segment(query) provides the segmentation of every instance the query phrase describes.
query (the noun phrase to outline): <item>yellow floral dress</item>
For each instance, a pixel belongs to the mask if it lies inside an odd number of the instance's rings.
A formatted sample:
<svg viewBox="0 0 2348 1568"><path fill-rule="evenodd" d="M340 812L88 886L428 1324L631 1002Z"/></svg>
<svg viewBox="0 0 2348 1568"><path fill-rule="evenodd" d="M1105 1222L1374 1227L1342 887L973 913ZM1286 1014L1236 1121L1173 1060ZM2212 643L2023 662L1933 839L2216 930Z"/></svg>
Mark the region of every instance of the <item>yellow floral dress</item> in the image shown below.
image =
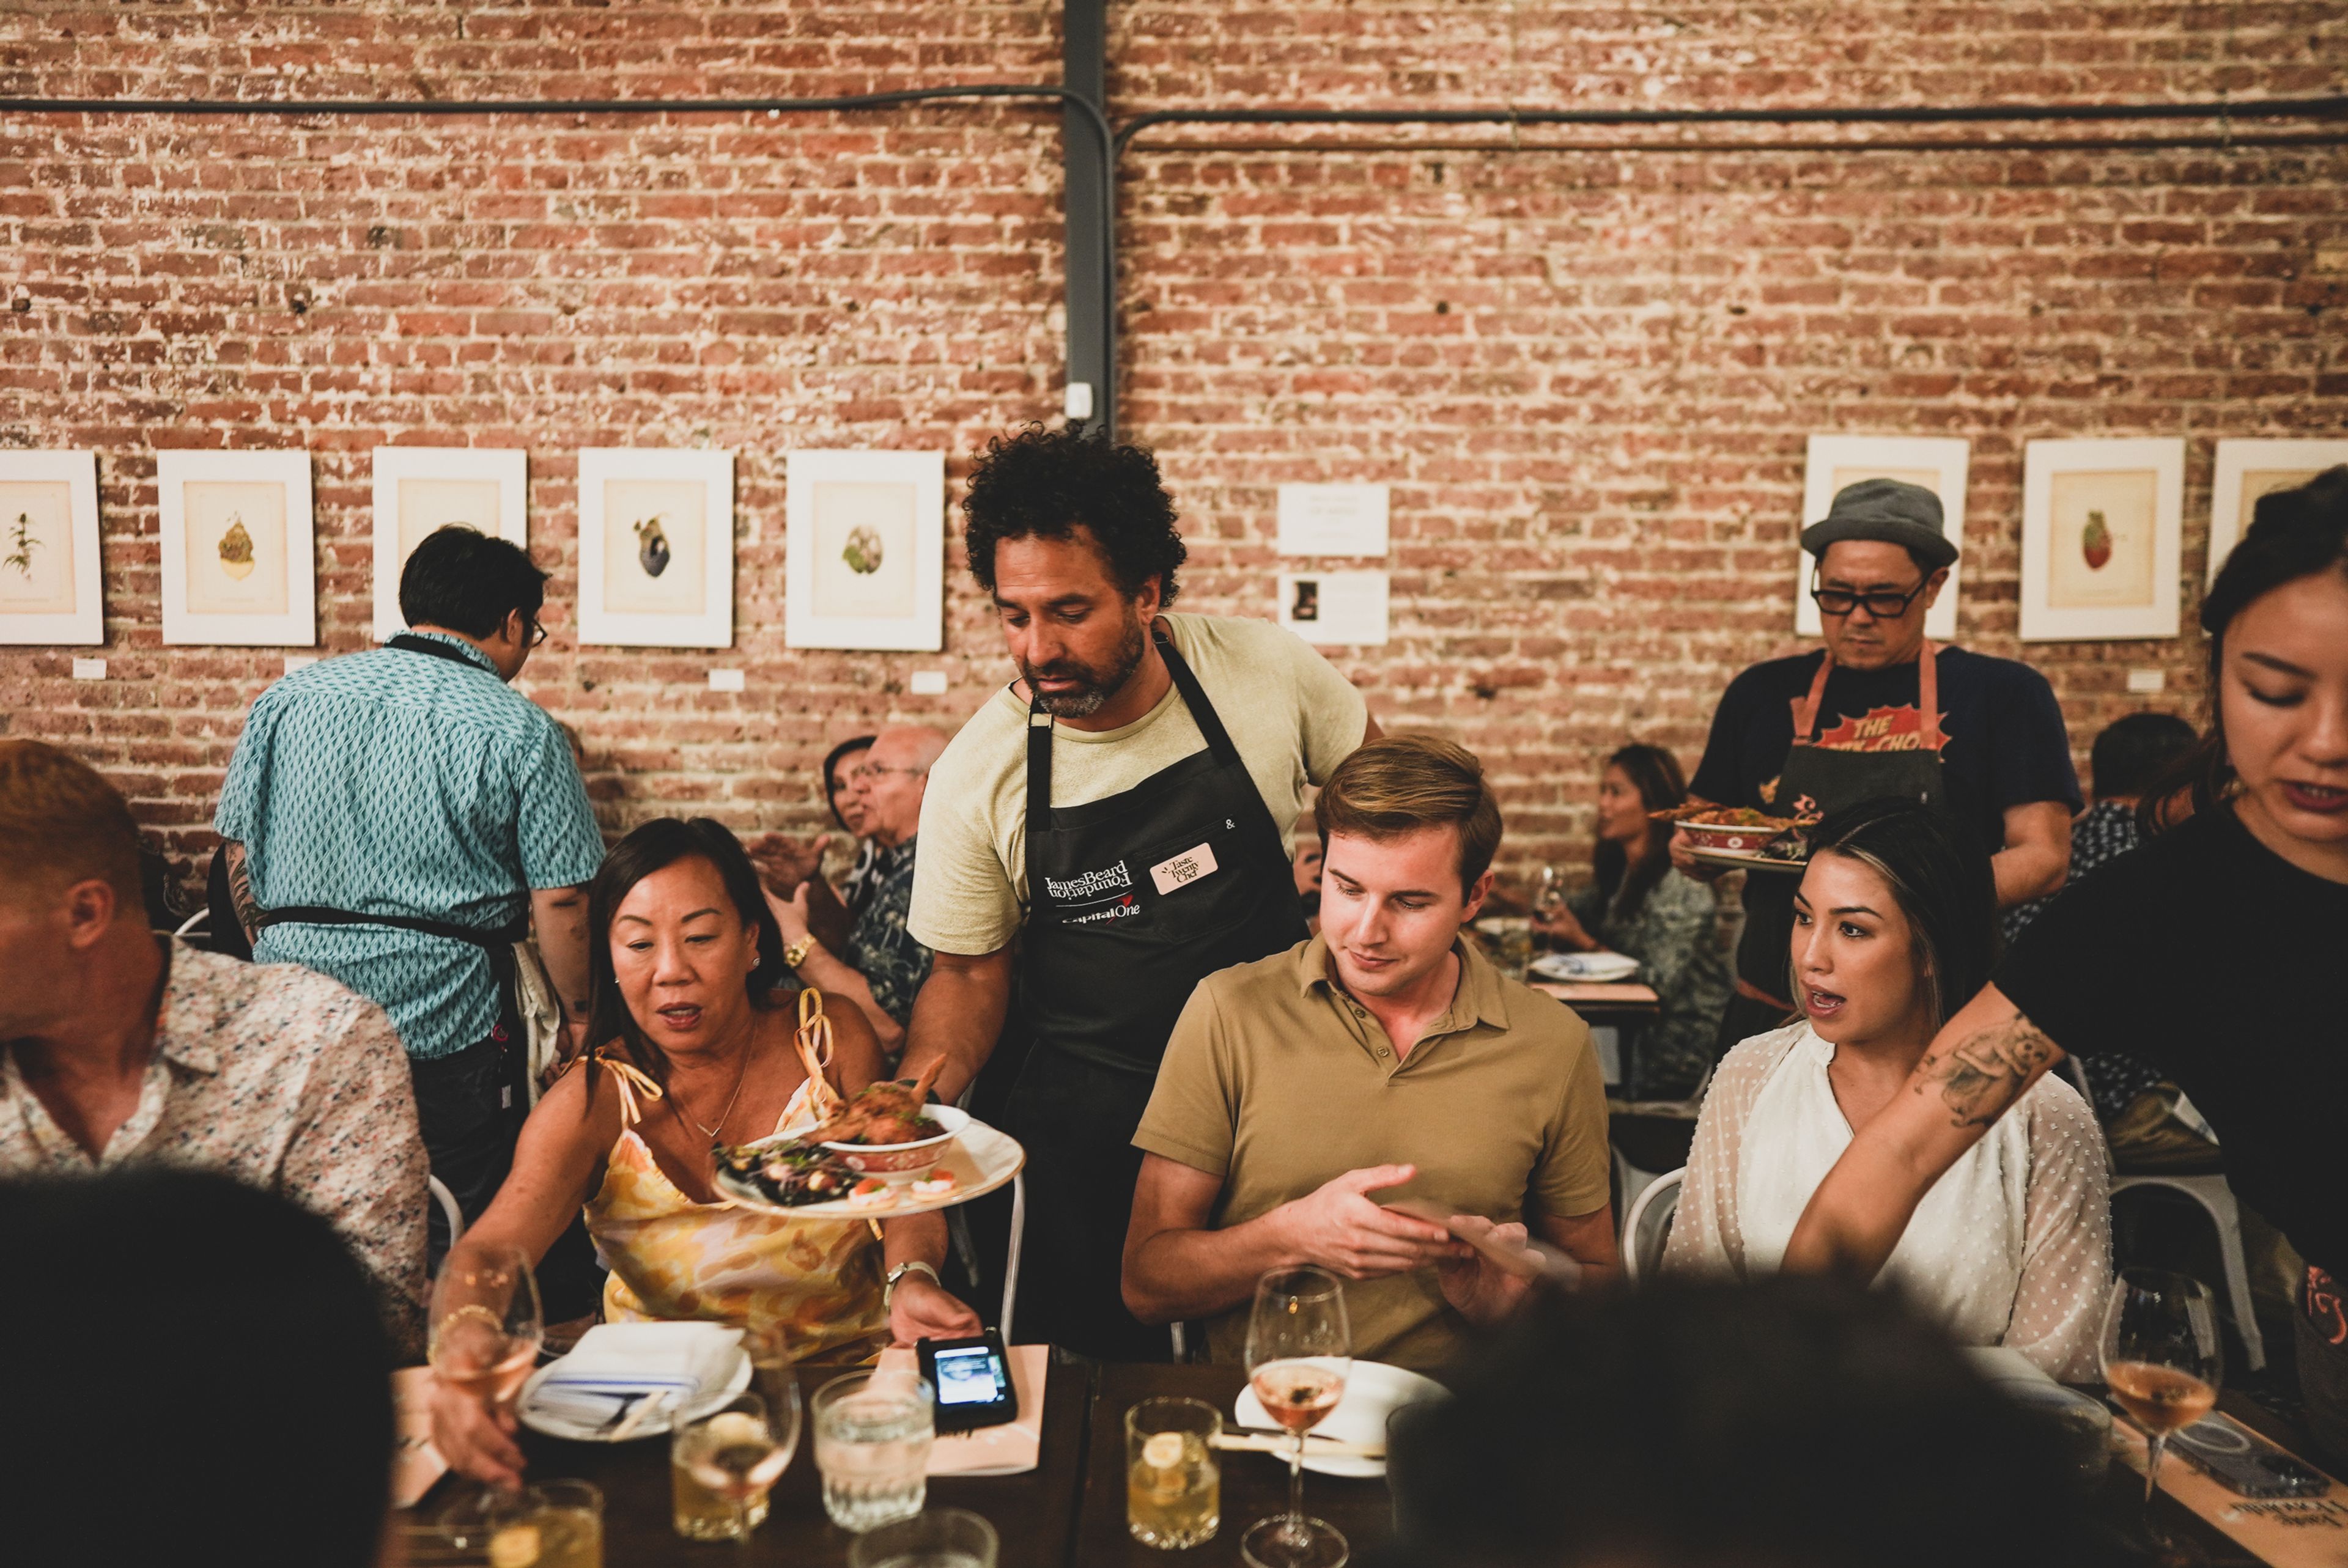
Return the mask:
<svg viewBox="0 0 2348 1568"><path fill-rule="evenodd" d="M637 1096L659 1097L658 1085L600 1051L592 1059L608 1070L622 1099L623 1127L609 1155L602 1184L585 1206L585 1221L598 1251L611 1269L603 1296L606 1321L693 1320L780 1322L798 1358L839 1362L870 1360L891 1342L883 1296L883 1249L873 1227L862 1221L805 1219L725 1201L705 1204L691 1199L660 1169L650 1148L633 1128L642 1116ZM800 1117L816 1078L810 1075L778 1121L777 1132Z"/></svg>

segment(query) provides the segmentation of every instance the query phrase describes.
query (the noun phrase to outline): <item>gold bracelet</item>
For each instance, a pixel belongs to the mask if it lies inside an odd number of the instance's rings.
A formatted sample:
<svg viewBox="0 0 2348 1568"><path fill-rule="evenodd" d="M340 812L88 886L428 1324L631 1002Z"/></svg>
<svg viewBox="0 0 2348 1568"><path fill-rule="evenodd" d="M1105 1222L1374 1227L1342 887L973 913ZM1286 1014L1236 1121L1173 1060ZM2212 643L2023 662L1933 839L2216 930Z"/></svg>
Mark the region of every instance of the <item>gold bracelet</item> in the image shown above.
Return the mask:
<svg viewBox="0 0 2348 1568"><path fill-rule="evenodd" d="M787 946L783 953L783 960L788 968L796 970L805 963L818 944L810 934L797 943Z"/></svg>

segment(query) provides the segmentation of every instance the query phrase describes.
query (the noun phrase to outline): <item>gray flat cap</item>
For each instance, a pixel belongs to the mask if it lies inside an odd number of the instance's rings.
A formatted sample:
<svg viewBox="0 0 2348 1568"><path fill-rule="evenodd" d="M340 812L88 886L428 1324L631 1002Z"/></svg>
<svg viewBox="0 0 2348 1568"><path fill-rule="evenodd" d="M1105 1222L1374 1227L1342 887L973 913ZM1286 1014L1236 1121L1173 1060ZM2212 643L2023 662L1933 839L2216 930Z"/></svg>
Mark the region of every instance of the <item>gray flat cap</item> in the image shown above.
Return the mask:
<svg viewBox="0 0 2348 1568"><path fill-rule="evenodd" d="M1828 546L1838 541L1859 539L1888 541L1911 549L1933 570L1954 563L1959 554L1958 545L1941 531L1943 508L1937 494L1921 486L1887 478L1869 478L1846 487L1835 496L1826 518L1805 530L1799 538L1803 550L1821 559Z"/></svg>

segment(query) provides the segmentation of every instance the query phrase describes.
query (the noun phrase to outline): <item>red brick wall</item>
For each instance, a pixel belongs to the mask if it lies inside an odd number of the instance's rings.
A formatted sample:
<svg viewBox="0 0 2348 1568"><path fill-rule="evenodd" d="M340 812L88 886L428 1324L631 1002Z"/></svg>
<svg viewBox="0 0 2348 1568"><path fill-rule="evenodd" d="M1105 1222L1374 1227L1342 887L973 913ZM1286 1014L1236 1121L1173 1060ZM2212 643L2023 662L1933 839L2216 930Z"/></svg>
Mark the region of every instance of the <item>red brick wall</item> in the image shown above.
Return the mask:
<svg viewBox="0 0 2348 1568"><path fill-rule="evenodd" d="M1522 130L1596 151L1509 151L1506 130L1292 133L1176 127L1148 132L1121 166L1126 431L1159 447L1193 535L1192 608L1269 612L1273 486L1287 478L1382 478L1395 485L1395 644L1341 660L1389 725L1442 727L1486 754L1507 789L1517 857L1579 857L1597 756L1628 736L1671 743L1692 765L1714 694L1743 662L1791 648L1788 559L1809 432L1962 434L1973 441L1962 642L2030 659L2054 681L2080 746L2118 712L2194 703L2194 641L2018 646L2013 638L2022 443L2084 433L2187 436L2187 616L2199 579L2216 436L2337 432L2348 422L2348 156L2340 149L1635 152L1647 134ZM383 442L528 446L533 550L555 569L554 636L522 683L584 733L607 826L686 808L758 826L816 823L808 769L828 738L895 717L958 720L1005 671L986 614L957 576L944 656L790 654L781 647L781 450L789 446L944 446L956 477L986 432L1056 409L1061 373L1057 115L981 107L823 120L0 120L0 284L26 308L0 313L0 444L97 447L107 525L109 681L68 681L70 651L0 650L0 732L60 737L118 774L177 854L193 856L244 706L282 667L277 651L161 649L157 634L153 446L307 446L316 454L322 651L367 643L368 448ZM1680 7L1163 0L1112 7L1112 113L1198 104L1725 105L2253 96L2336 90L2348 77L2348 26L2331 4ZM1056 79L1055 7L788 1L599 9L520 3L487 13L376 1L213 15L160 6L15 5L0 21L0 92L98 96L815 94L945 81ZM727 655L575 649L570 636L576 446L709 443L737 450L736 647ZM1247 150L1291 134L1402 149ZM906 696L905 676L940 667L953 683L944 699ZM742 696L702 689L713 662L747 671ZM2167 672L2159 698L2127 695L2128 668ZM2178 124L2099 133L2171 137L2214 128Z"/></svg>

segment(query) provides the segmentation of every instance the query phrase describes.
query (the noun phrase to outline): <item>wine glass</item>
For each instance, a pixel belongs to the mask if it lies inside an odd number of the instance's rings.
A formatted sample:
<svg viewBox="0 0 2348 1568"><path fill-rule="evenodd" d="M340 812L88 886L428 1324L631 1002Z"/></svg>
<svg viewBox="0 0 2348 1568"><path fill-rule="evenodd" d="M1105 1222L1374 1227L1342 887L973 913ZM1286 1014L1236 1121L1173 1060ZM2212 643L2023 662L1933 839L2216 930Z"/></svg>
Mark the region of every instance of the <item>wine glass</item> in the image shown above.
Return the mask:
<svg viewBox="0 0 2348 1568"><path fill-rule="evenodd" d="M545 1336L541 1302L529 1258L512 1245L461 1245L450 1254L433 1286L427 1358L440 1381L483 1396L493 1408L507 1405L518 1395L535 1361Z"/></svg>
<svg viewBox="0 0 2348 1568"><path fill-rule="evenodd" d="M2168 1436L2202 1419L2215 1404L2221 1378L2222 1350L2212 1292L2197 1279L2157 1269L2123 1269L2113 1286L2105 1316L2100 1349L2102 1370L2112 1395L2147 1436L2144 1526L2156 1546L2173 1553L2178 1547L2154 1522L2150 1509Z"/></svg>
<svg viewBox="0 0 2348 1568"><path fill-rule="evenodd" d="M1304 1515L1302 1507L1302 1462L1305 1433L1335 1409L1343 1396L1351 1359L1350 1330L1341 1279L1323 1268L1305 1266L1269 1271L1258 1282L1247 1337L1246 1357L1252 1389L1271 1419L1293 1434L1288 1512L1256 1522L1241 1539L1243 1559L1257 1568L1342 1568L1350 1554L1344 1536L1328 1522Z"/></svg>
<svg viewBox="0 0 2348 1568"><path fill-rule="evenodd" d="M772 1410L763 1396L746 1392L679 1432L673 1447L673 1465L703 1491L731 1506L730 1536L747 1544L757 1523L765 1517L767 1494L794 1456L800 1434L799 1404L792 1398L787 1412ZM682 1518L687 1501L680 1488L677 1506Z"/></svg>
<svg viewBox="0 0 2348 1568"><path fill-rule="evenodd" d="M1538 873L1532 907L1536 916L1551 919L1565 908L1567 901L1566 874L1557 866L1544 866Z"/></svg>

